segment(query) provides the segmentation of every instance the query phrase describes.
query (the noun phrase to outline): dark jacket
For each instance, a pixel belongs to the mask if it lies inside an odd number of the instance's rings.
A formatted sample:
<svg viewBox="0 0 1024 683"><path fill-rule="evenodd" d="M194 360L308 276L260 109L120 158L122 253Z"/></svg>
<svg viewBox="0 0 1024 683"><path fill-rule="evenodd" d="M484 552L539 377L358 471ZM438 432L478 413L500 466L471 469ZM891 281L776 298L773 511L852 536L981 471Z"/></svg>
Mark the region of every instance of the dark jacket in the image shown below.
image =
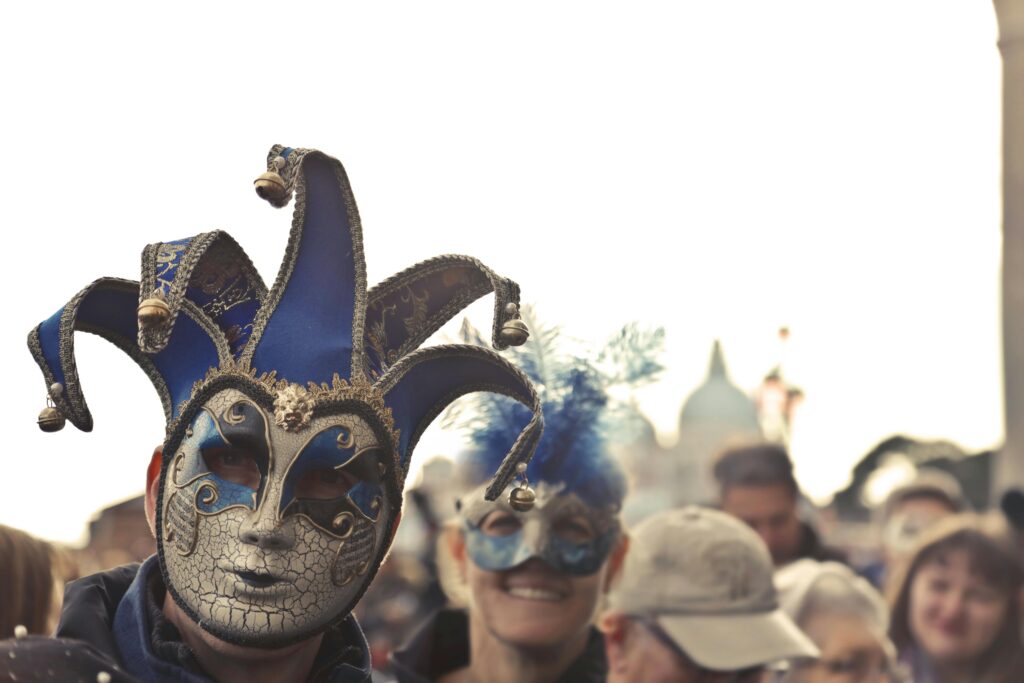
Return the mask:
<svg viewBox="0 0 1024 683"><path fill-rule="evenodd" d="M68 585L65 594L65 602L56 637L77 639L86 643L110 661L112 666L117 664L132 675L148 682L173 681L177 683L211 683L211 679L204 673L190 648L184 644L175 626L163 617L161 607L165 591L156 557L152 556L140 565L129 565L83 578ZM370 660L367 644L355 619L350 615L326 633L309 680L318 683L365 683L370 681Z"/></svg>
<svg viewBox="0 0 1024 683"><path fill-rule="evenodd" d="M809 558L821 562L832 561L848 565L848 556L841 550L824 544L818 533L811 525L804 523L801 544L795 559Z"/></svg>
<svg viewBox="0 0 1024 683"><path fill-rule="evenodd" d="M391 664L397 683L434 683L443 675L469 665L469 635L467 614L462 610L444 609L431 616L406 644L391 655ZM559 679L557 683L602 683L606 680L607 668L603 638L597 630L592 628L585 650L570 666Z"/></svg>

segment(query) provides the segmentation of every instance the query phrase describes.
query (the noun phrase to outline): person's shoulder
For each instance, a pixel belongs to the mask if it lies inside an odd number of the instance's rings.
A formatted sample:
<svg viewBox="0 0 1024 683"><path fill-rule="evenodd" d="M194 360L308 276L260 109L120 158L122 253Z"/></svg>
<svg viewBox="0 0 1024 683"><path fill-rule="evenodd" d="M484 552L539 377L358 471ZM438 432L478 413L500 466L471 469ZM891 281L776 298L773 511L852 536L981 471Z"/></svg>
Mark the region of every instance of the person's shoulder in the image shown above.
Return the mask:
<svg viewBox="0 0 1024 683"><path fill-rule="evenodd" d="M467 666L469 662L468 619L464 610L445 608L433 613L421 624L406 642L392 653L389 659L397 683L432 683Z"/></svg>
<svg viewBox="0 0 1024 683"><path fill-rule="evenodd" d="M86 680L101 683L130 683L139 681L124 671L108 656L87 643L72 639L37 636L28 636L0 641L0 680L15 680L23 682L53 683L57 681Z"/></svg>
<svg viewBox="0 0 1024 683"><path fill-rule="evenodd" d="M807 558L822 562L829 561L849 565L849 558L844 551L836 547L826 545L822 540L820 535L814 527L804 522L804 537L799 558Z"/></svg>
<svg viewBox="0 0 1024 683"><path fill-rule="evenodd" d="M129 564L84 577L69 583L66 587L61 615L56 631L57 638L84 641L94 648L112 658L117 656L112 634L114 617L118 607L139 572L140 564Z"/></svg>

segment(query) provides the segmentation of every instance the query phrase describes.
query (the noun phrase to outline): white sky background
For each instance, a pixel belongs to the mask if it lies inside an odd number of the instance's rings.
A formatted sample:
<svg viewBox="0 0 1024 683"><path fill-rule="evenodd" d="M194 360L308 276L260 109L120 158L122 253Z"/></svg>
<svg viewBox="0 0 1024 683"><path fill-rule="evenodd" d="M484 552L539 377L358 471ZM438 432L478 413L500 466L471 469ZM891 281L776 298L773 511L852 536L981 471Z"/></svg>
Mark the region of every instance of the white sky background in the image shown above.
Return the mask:
<svg viewBox="0 0 1024 683"><path fill-rule="evenodd" d="M786 371L808 394L796 424L794 455L804 486L820 500L847 482L850 466L878 441L894 433L954 440L973 450L1002 440L999 316L1000 192L999 178L1000 64L991 4L942 0L764 1L745 2L485 3L245 4L237 7L135 4L19 3L6 9L2 57L3 227L9 245L1 274L6 316L0 348L8 372L2 404L7 445L0 471L0 521L55 540L77 541L95 509L141 492L150 452L163 438L162 410L148 379L122 352L87 334L76 338L81 379L97 425L92 433L41 434L35 424L46 387L24 344L25 334L94 278L107 275L137 279L143 245L217 228L229 229L272 283L286 242L292 208L276 212L254 195L251 184L271 143L315 147L340 158L350 174L363 220L370 284L420 260L447 252L470 254L521 284L525 300L571 335L602 340L631 318L667 328L666 377L640 397L665 440L671 443L682 400L703 378L712 341L721 337L734 382L751 390L777 359L776 329L785 323L792 331ZM434 428L417 450L417 462L451 447L453 440ZM469 310L476 326L489 327L489 300Z"/></svg>

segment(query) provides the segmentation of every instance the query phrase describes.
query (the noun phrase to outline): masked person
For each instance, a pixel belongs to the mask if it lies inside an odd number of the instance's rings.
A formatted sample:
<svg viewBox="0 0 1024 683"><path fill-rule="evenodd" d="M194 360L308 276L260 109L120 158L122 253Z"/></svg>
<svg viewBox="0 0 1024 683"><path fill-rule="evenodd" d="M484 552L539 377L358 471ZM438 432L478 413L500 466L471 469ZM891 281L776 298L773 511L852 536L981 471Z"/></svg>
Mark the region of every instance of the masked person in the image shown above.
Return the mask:
<svg viewBox="0 0 1024 683"><path fill-rule="evenodd" d="M661 512L643 521L633 532L621 575L610 596L610 609L600 620L608 655L608 683L761 683L769 663L792 658L818 656L818 650L779 607L774 585L772 560L762 540L743 523L720 511L691 507Z"/></svg>
<svg viewBox="0 0 1024 683"><path fill-rule="evenodd" d="M536 455L523 474L535 491L521 481L506 500L486 501L483 486L476 485L459 499L457 517L449 527L439 549L442 582L454 607L433 616L408 644L393 655L392 664L399 683L482 681L490 683L597 683L605 680L606 667L600 634L592 626L594 615L627 545L618 515L627 489L624 472L608 452L609 410L605 388L612 380L583 359L565 359L535 346L533 340L515 355L537 384L544 400L545 430ZM480 463L495 463L501 458L496 445L508 437L521 417L515 407L489 400L476 416L469 461L461 465L462 478L480 484ZM643 343L609 356L634 358L633 368L643 367Z"/></svg>
<svg viewBox="0 0 1024 683"><path fill-rule="evenodd" d="M280 208L295 194L295 212L284 260L275 283L269 290L237 243L223 231L152 244L143 251L141 284L107 277L93 282L29 335L29 345L45 377L52 403L39 417L45 432L59 428L66 419L85 432L93 425L77 376L73 340L76 329L98 334L122 349L145 370L159 393L167 417L167 438L152 458L147 476L147 509L159 552L140 565L88 577L69 588L58 636L82 639L130 674L147 681L365 681L370 677L366 642L351 612L382 561L399 521L404 480L415 442L437 414L459 395L486 388L526 403L526 426L484 494L491 500L513 479L516 465L529 459L542 427L538 397L526 377L494 352L475 346L418 347L437 329L470 302L492 291L496 297L493 342L497 349L524 342L528 332L518 313L518 286L469 257L447 256L423 262L367 290L359 215L341 163L317 151L274 146L268 156L268 170L255 182L259 195Z"/></svg>

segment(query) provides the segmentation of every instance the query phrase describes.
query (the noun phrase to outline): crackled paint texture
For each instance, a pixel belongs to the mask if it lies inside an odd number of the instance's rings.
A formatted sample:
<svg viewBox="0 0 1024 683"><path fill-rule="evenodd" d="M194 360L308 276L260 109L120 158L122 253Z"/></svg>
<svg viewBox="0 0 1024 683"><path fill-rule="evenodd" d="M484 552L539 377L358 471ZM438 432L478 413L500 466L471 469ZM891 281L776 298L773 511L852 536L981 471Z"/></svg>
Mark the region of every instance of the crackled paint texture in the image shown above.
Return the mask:
<svg viewBox="0 0 1024 683"><path fill-rule="evenodd" d="M248 645L297 639L317 632L351 607L385 538L383 531L393 507L381 482L383 470L377 459L377 441L371 427L359 416L344 414L319 417L300 432L288 432L274 424L273 417L235 388L216 393L198 414L170 463L163 490L163 557L173 593L197 615L202 626L220 637ZM218 447L240 448L253 455L259 466L259 486L247 486L218 477L202 454ZM356 482L342 498L308 501L296 496L296 482L306 471L328 468L344 471Z"/></svg>

